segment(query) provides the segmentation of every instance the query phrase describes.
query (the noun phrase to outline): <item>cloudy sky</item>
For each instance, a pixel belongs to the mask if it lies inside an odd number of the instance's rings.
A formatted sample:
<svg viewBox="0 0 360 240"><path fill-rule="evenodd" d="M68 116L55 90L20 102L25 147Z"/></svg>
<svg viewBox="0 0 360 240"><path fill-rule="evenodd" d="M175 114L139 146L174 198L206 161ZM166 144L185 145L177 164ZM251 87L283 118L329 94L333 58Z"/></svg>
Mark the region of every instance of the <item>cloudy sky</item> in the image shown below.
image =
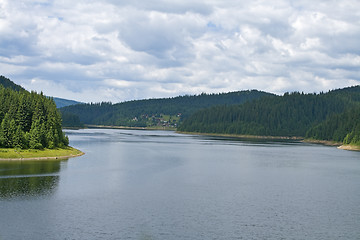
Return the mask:
<svg viewBox="0 0 360 240"><path fill-rule="evenodd" d="M89 102L107 101L118 102L127 100L175 96L187 94L212 93L256 89L281 94L287 91L316 92L360 84L360 1L356 0L262 0L91 0L0 0L0 73L29 90L43 91L47 95Z"/></svg>

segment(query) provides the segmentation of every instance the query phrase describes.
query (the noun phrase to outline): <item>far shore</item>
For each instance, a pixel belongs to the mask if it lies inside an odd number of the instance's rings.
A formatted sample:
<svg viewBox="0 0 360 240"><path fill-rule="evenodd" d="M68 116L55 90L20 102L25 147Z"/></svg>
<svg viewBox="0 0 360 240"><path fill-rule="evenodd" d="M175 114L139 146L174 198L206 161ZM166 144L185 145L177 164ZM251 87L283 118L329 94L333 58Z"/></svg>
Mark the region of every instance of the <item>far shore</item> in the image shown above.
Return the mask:
<svg viewBox="0 0 360 240"><path fill-rule="evenodd" d="M325 140L321 140L305 139L304 142L312 143L321 144L329 146L334 146L338 148L338 149L354 151L360 151L360 146L356 145L344 144L341 142L329 141Z"/></svg>
<svg viewBox="0 0 360 240"><path fill-rule="evenodd" d="M11 148L5 149L7 148L1 148L0 151L0 161L16 161L39 160L62 160L80 156L84 155L85 153L77 149L70 147L68 147L64 149L54 149L34 150L29 150L31 149L24 150L20 150Z"/></svg>
<svg viewBox="0 0 360 240"><path fill-rule="evenodd" d="M355 151L360 151L360 146L352 145L345 145L341 142L330 141L326 140L322 140L306 139L304 137L300 137L272 136L267 136L249 135L229 134L209 133L187 132L183 132L177 131L177 133L193 135L217 136L226 137L232 137L246 139L253 139L274 140L294 140L309 143L320 144L328 146L333 146L338 148L339 149Z"/></svg>
<svg viewBox="0 0 360 240"><path fill-rule="evenodd" d="M267 140L265 139L278 140L296 140L301 141L305 139L302 137L297 137L275 136L268 136L250 135L232 134L228 134L212 133L208 133L190 132L185 132L177 131L177 133L193 135L200 135L211 136L228 137L232 137L246 139L262 139Z"/></svg>
<svg viewBox="0 0 360 240"><path fill-rule="evenodd" d="M339 147L340 146L344 144L341 142L332 141L326 140L322 140L308 139L304 139L303 142L311 143L320 144L326 145L329 146L335 146Z"/></svg>
<svg viewBox="0 0 360 240"><path fill-rule="evenodd" d="M176 131L176 128L172 127L155 126L151 127L137 127L121 126L103 125L85 125L83 129L89 128L110 129L117 129L134 130L161 130ZM64 127L64 129L75 129L73 128L68 128ZM82 128L77 128L80 129Z"/></svg>

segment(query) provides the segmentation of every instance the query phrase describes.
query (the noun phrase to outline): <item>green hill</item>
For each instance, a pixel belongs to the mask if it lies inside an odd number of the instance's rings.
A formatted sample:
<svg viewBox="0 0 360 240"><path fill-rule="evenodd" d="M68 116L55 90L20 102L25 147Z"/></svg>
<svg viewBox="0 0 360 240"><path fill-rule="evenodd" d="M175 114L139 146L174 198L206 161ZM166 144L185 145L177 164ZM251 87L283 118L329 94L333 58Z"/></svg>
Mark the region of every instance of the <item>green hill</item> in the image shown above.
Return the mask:
<svg viewBox="0 0 360 240"><path fill-rule="evenodd" d="M250 135L273 136L282 136L317 137L322 139L335 140L342 140L346 135L351 133L351 129L346 129L346 133L335 139L331 136L325 138L317 132L324 131L325 127L321 127L324 121L334 116L338 116L338 120L345 117L342 113L350 109L358 107L360 103L360 85L354 87L346 88L318 94L287 93L282 96L272 96L245 103L241 105L227 106L218 106L198 111L183 121L177 130L187 132L212 133L231 134ZM348 118L342 120L352 126L356 118ZM338 128L338 123L336 126L332 126L333 129Z"/></svg>
<svg viewBox="0 0 360 240"><path fill-rule="evenodd" d="M195 112L201 109L217 105L229 105L240 104L258 99L267 96L274 96L272 94L255 90L250 91L244 91L216 94L204 94L193 96L180 96L172 98L152 99L131 101L115 104L105 102L101 103L81 104L69 106L60 109L63 114L71 113L79 116L81 122L88 124L103 125L122 126L137 127L170 126L176 127L181 121ZM64 124L68 123L64 119Z"/></svg>

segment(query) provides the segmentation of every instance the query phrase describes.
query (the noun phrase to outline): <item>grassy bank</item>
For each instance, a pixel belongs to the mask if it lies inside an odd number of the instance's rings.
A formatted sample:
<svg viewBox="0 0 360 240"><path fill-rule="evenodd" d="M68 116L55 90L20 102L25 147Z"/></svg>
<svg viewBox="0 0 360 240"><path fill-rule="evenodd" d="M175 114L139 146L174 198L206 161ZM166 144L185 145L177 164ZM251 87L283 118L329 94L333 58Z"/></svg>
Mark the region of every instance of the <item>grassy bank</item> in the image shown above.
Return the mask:
<svg viewBox="0 0 360 240"><path fill-rule="evenodd" d="M31 149L21 150L23 149L5 148L0 148L0 160L32 160L61 159L65 159L69 158L83 155L84 153L79 150L76 149L71 147L65 147L67 148L49 149L39 150Z"/></svg>

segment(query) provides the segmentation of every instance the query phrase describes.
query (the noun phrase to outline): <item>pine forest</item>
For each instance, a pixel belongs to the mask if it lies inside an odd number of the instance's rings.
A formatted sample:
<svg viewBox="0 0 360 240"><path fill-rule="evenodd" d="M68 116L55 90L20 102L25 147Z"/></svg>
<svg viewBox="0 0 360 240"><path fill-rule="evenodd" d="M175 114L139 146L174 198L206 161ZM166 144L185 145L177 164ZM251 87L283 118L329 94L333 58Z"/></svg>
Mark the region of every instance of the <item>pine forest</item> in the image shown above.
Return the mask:
<svg viewBox="0 0 360 240"><path fill-rule="evenodd" d="M324 140L340 142L347 144L360 144L360 86L331 91L327 93L313 94L307 94L296 92L290 93L286 93L282 96L275 96L265 97L252 102L248 102L240 105L228 106L216 106L198 111L182 122L178 129L179 131L188 132L246 135L273 136L298 137L319 140Z"/></svg>
<svg viewBox="0 0 360 240"><path fill-rule="evenodd" d="M61 148L67 146L69 142L62 130L61 121L61 116L54 103L53 99L49 98L35 92L29 92L21 89L17 91L10 88L6 88L0 85L0 124L0 147L3 148L40 149L47 148L51 149L56 148Z"/></svg>

